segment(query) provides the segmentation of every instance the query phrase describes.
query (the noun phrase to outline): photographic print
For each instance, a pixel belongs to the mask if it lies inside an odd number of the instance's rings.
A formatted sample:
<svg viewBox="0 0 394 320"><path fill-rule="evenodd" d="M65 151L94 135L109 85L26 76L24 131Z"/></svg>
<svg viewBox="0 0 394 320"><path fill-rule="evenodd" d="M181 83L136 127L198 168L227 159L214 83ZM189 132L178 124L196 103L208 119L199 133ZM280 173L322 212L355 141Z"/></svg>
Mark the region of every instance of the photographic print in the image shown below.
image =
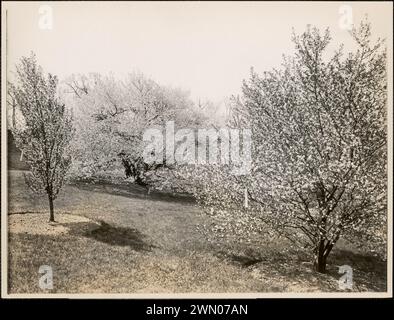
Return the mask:
<svg viewBox="0 0 394 320"><path fill-rule="evenodd" d="M393 5L389 2L148 2L7 2L2 2L2 295L6 297L171 297L392 297L392 43ZM246 312L243 305L232 305L214 312L239 315ZM152 306L150 315L165 312Z"/></svg>

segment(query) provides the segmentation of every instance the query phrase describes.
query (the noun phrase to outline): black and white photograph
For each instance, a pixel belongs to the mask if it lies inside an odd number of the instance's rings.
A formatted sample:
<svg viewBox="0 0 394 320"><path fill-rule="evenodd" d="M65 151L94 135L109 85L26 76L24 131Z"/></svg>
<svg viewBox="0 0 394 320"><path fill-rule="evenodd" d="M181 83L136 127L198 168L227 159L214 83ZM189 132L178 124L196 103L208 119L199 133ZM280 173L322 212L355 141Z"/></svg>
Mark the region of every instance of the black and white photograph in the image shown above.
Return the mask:
<svg viewBox="0 0 394 320"><path fill-rule="evenodd" d="M18 2L6 1L1 4L2 77L1 112L2 151L1 282L3 298L73 298L210 297L243 298L292 297L392 297L392 118L393 2L356 2L162 1L125 2L45 1ZM247 306L234 304L227 308L212 306L194 312L216 314L247 314ZM146 314L166 312L153 306Z"/></svg>

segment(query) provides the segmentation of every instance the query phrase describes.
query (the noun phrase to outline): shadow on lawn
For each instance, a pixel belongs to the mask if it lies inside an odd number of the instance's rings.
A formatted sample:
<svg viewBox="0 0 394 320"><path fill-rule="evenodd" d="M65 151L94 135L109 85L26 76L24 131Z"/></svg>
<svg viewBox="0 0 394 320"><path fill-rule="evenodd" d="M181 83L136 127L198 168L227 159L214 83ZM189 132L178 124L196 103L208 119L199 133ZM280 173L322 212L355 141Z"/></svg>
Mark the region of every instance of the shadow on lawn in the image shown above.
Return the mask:
<svg viewBox="0 0 394 320"><path fill-rule="evenodd" d="M120 227L116 227L101 221L99 227L88 231L84 233L84 236L112 245L124 246L128 246L136 251L150 251L154 246L144 241L145 235L144 235L136 229Z"/></svg>
<svg viewBox="0 0 394 320"><path fill-rule="evenodd" d="M226 260L242 268L256 268L261 271L265 278L272 279L292 279L292 283L307 284L320 288L323 291L340 291L338 281L342 275L339 272L339 266L344 265L348 265L352 267L353 271L353 280L354 286L353 291L368 291L385 292L387 287L386 281L387 269L386 261L372 255L364 253L357 253L347 250L343 250L338 248L329 257L326 274L321 274L314 271L312 261L305 252L300 251L290 252L286 252L278 250L273 250L265 253L252 250L245 250L242 252L228 252L222 251L216 252L216 256ZM287 286L283 284L283 286L279 286L279 291L285 291ZM270 288L273 292L275 288Z"/></svg>
<svg viewBox="0 0 394 320"><path fill-rule="evenodd" d="M186 204L195 204L195 199L191 195L182 193L171 193L153 190L149 194L147 188L138 185L134 183L125 182L119 183L113 183L106 181L101 180L85 179L80 179L71 183L71 185L75 186L80 189L90 191L103 193L131 198L146 199L153 201L159 201L176 202Z"/></svg>
<svg viewBox="0 0 394 320"><path fill-rule="evenodd" d="M383 260L376 256L369 254L354 253L353 251L341 249L338 249L333 252L331 259L332 262L338 265L343 265L347 264L363 271L368 272L386 273L387 263Z"/></svg>

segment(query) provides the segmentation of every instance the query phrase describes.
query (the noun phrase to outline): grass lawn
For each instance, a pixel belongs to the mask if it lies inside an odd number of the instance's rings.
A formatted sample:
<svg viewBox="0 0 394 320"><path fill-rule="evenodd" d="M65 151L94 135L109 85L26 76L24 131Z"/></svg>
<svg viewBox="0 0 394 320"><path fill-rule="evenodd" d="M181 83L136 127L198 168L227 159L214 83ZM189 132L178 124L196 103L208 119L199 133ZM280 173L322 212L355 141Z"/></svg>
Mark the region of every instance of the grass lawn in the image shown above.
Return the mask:
<svg viewBox="0 0 394 320"><path fill-rule="evenodd" d="M107 183L75 183L64 187L55 203L55 218L58 224L48 225L47 199L33 194L26 188L22 171L9 171L9 293L165 293L208 292L212 293L235 292L299 292L338 291L338 265L349 264L353 269L354 291L386 291L386 263L364 252L358 251L342 243L335 249L329 260L328 273L324 275L311 271L311 263L303 252L289 252L286 241L274 241L263 238L259 243L249 244L207 241L198 228L209 223L209 217L203 214L192 200L187 197L150 193L133 185L118 185ZM53 268L54 288L50 291L42 291L37 284L41 276L38 272L40 265L49 265Z"/></svg>

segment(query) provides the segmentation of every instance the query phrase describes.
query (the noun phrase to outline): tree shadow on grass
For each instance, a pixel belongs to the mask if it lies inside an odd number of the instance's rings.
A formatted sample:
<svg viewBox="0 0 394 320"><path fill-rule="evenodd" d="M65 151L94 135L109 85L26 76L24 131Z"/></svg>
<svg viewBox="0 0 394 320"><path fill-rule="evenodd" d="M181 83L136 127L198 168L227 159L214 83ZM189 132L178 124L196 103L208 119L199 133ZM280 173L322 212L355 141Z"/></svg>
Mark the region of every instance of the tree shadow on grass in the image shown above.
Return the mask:
<svg viewBox="0 0 394 320"><path fill-rule="evenodd" d="M260 291L264 292L281 291L294 291L299 290L306 291L339 292L343 291L339 285L339 281L344 274L339 272L339 266L348 265L353 269L353 288L345 291L350 292L387 292L387 261L365 250L359 250L354 246L349 247L346 242L334 248L327 261L327 272L323 274L315 271L310 250L294 247L285 240L278 242L267 242L257 246L250 244L221 246L220 250L215 250L213 254L218 258L246 270L261 276L264 282ZM276 281L279 285L266 283L270 281Z"/></svg>
<svg viewBox="0 0 394 320"><path fill-rule="evenodd" d="M251 256L231 254L227 257L236 264L239 264L241 267L246 268L251 266L260 262L262 262L262 259Z"/></svg>
<svg viewBox="0 0 394 320"><path fill-rule="evenodd" d="M337 249L329 257L327 268L327 273L323 274L319 273L314 270L311 258L303 251L286 252L271 250L273 251L262 252L247 250L235 252L220 251L215 253L216 256L242 268L253 270L258 268L265 279L278 279L277 289L274 284L267 289L267 283L264 284L262 291L286 291L288 286L294 286L292 290L297 290L297 287L305 289L309 287L311 291L317 290L322 291L341 291L339 287L338 281L342 275L337 268L341 265L350 265L353 269L354 286L352 291L365 291L386 292L386 278L387 272L386 262L372 255L350 251Z"/></svg>
<svg viewBox="0 0 394 320"><path fill-rule="evenodd" d="M128 198L147 199L151 201L161 201L181 203L186 204L195 205L196 201L191 195L183 193L174 193L152 190L148 195L148 191L146 187L140 186L134 183L125 182L117 184L102 180L85 179L81 179L70 182L72 183L69 184L75 186L80 189L94 192L98 192L113 195L126 197Z"/></svg>
<svg viewBox="0 0 394 320"><path fill-rule="evenodd" d="M252 248L248 247L240 250L221 250L214 253L219 258L225 259L230 262L243 268L247 268L262 262L276 264L280 265L289 261L289 255L277 250L268 249L263 252ZM293 258L302 259L299 255L294 255Z"/></svg>
<svg viewBox="0 0 394 320"><path fill-rule="evenodd" d="M111 225L101 220L100 226L92 230L90 230L84 233L84 236L102 242L112 245L123 246L128 246L132 249L136 251L151 251L155 246L145 241L146 236L136 229L131 228L117 227Z"/></svg>
<svg viewBox="0 0 394 320"><path fill-rule="evenodd" d="M376 256L369 254L354 253L353 251L341 249L336 249L333 253L331 258L332 262L338 265L344 265L346 264L352 266L352 265L357 268L367 272L373 272L386 273L387 269L387 263L383 260Z"/></svg>

